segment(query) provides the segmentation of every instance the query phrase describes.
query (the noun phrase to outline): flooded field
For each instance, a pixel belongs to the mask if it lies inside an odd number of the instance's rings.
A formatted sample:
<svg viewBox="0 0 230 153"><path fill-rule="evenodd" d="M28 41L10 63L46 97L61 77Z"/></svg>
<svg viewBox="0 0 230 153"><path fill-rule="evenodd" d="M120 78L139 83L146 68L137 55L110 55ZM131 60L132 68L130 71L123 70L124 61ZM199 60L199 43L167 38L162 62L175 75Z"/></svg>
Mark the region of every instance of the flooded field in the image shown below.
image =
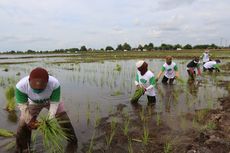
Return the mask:
<svg viewBox="0 0 230 153"><path fill-rule="evenodd" d="M184 82L177 82L173 85L167 86L161 84L161 80L158 81L156 89L157 95L157 101L155 106L147 106L147 96L142 96L137 106L132 106L129 101L135 90L134 80L136 71L135 64L137 60L108 60L99 62L87 63L75 63L73 57L64 57L71 59L72 62L58 63L64 59L60 57L51 58L47 57L26 58L24 59L12 57L11 59L2 59L1 62L11 62L15 64L1 64L0 69L0 95L1 99L0 104L1 109L0 112L0 128L16 131L19 112L9 113L4 110L6 103L5 91L8 86L13 85L23 77L29 74L32 69L39 66L47 69L51 75L55 76L61 82L62 98L65 104L65 107L73 125L79 142L78 152L113 152L121 153L132 152L136 153L143 152L181 152L184 148L178 148L178 144L187 143L195 132L215 127L214 123L207 123L203 120L207 112L221 108L219 98L226 97L229 95L229 83L230 79L228 70L217 73L207 73L203 74L201 79L193 82L188 81L186 66L189 61L188 59L176 59L174 60L178 65L180 75ZM164 59L145 59L149 66L156 76L164 63ZM0 152L14 152L11 150L7 151L4 145L14 139L0 138ZM221 63L226 64L227 59Z"/></svg>

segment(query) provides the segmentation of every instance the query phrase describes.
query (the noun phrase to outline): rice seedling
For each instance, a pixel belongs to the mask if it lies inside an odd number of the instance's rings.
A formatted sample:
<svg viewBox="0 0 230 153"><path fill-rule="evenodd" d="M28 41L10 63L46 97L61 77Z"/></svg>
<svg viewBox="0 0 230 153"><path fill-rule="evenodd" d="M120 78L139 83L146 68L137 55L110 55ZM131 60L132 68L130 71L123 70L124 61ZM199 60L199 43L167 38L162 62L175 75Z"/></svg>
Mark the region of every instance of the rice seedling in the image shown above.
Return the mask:
<svg viewBox="0 0 230 153"><path fill-rule="evenodd" d="M55 118L51 119L50 120L48 116L41 116L39 120L39 125L36 132L38 132L36 135L39 133L42 135L42 141L46 151L50 153L62 152L60 153L64 152L64 148L63 141L68 139L68 137L64 130L68 130L69 129L65 129L60 126L59 123L63 123L67 121L59 121Z"/></svg>
<svg viewBox="0 0 230 153"><path fill-rule="evenodd" d="M94 126L97 127L98 127L99 123L100 125L101 118L97 113L95 116L95 122Z"/></svg>
<svg viewBox="0 0 230 153"><path fill-rule="evenodd" d="M128 139L128 153L133 153L134 151L133 150L132 143L131 139Z"/></svg>
<svg viewBox="0 0 230 153"><path fill-rule="evenodd" d="M113 111L113 106L111 105L108 111L108 112L110 115Z"/></svg>
<svg viewBox="0 0 230 153"><path fill-rule="evenodd" d="M7 100L6 109L8 111L14 111L16 107L16 104L14 98L15 94L15 90L13 86L9 86L5 91L5 96Z"/></svg>
<svg viewBox="0 0 230 153"><path fill-rule="evenodd" d="M127 117L124 122L123 132L125 136L127 136L129 129L130 119L131 118Z"/></svg>
<svg viewBox="0 0 230 153"><path fill-rule="evenodd" d="M87 125L89 125L90 121L91 112L90 111L90 103L88 102L87 110L86 115L87 121Z"/></svg>
<svg viewBox="0 0 230 153"><path fill-rule="evenodd" d="M120 72L122 68L121 69L121 65L117 64L116 63L116 68L115 66L114 70Z"/></svg>
<svg viewBox="0 0 230 153"><path fill-rule="evenodd" d="M87 153L92 153L93 149L94 141L95 135L95 131L94 131L90 141L90 145L88 150Z"/></svg>
<svg viewBox="0 0 230 153"><path fill-rule="evenodd" d="M3 137L13 137L15 134L11 131L5 129L1 129L0 127L0 136Z"/></svg>
<svg viewBox="0 0 230 153"><path fill-rule="evenodd" d="M117 122L115 117L113 117L111 123L111 130L115 130Z"/></svg>
<svg viewBox="0 0 230 153"><path fill-rule="evenodd" d="M156 117L156 121L158 127L161 123L161 118L159 113L157 112Z"/></svg>
<svg viewBox="0 0 230 153"><path fill-rule="evenodd" d="M116 119L117 118L113 117L110 125L111 129L110 134L109 136L106 136L106 140L107 148L109 147L112 141L115 134L116 126Z"/></svg>
<svg viewBox="0 0 230 153"><path fill-rule="evenodd" d="M100 107L99 103L97 103L96 108L97 112L100 112Z"/></svg>
<svg viewBox="0 0 230 153"><path fill-rule="evenodd" d="M16 145L16 140L14 140L9 142L4 146L4 150L5 149L8 151L12 150Z"/></svg>
<svg viewBox="0 0 230 153"><path fill-rule="evenodd" d="M109 147L110 146L112 141L115 134L115 130L113 130L111 131L109 136L106 136L106 143L108 149Z"/></svg>
<svg viewBox="0 0 230 153"><path fill-rule="evenodd" d="M196 119L198 122L202 122L205 116L208 112L208 109L204 109L202 110L198 110L195 115Z"/></svg>
<svg viewBox="0 0 230 153"><path fill-rule="evenodd" d="M210 121L201 129L206 130L204 129L212 130L216 129L217 126L216 125L213 121Z"/></svg>
<svg viewBox="0 0 230 153"><path fill-rule="evenodd" d="M141 111L139 111L140 118L143 123L145 120L145 115L144 106L143 108L142 106Z"/></svg>
<svg viewBox="0 0 230 153"><path fill-rule="evenodd" d="M172 146L171 142L166 142L164 145L164 153L168 153L172 152Z"/></svg>
<svg viewBox="0 0 230 153"><path fill-rule="evenodd" d="M5 86L5 82L3 78L1 76L0 81L0 86Z"/></svg>
<svg viewBox="0 0 230 153"><path fill-rule="evenodd" d="M116 91L115 92L110 95L112 96L117 96L122 95L122 92L118 90Z"/></svg>
<svg viewBox="0 0 230 153"><path fill-rule="evenodd" d="M212 109L214 105L212 100L210 99L207 100L208 105L208 109Z"/></svg>
<svg viewBox="0 0 230 153"><path fill-rule="evenodd" d="M142 143L145 145L147 145L149 141L149 129L145 126L144 125L143 130Z"/></svg>

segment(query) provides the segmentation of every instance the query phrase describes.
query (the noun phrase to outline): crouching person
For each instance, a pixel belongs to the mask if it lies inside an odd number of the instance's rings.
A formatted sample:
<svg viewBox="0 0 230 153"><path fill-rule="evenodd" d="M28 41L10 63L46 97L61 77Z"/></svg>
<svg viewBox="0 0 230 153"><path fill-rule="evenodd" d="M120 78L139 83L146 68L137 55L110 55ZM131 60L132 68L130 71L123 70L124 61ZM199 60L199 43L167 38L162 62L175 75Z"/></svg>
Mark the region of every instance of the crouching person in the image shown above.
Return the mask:
<svg viewBox="0 0 230 153"><path fill-rule="evenodd" d="M218 72L220 72L220 65L219 67L220 60L214 60L206 62L203 66L203 71L205 72L207 69L209 72L213 72L213 70L214 70Z"/></svg>
<svg viewBox="0 0 230 153"><path fill-rule="evenodd" d="M32 70L29 76L22 78L16 85L16 90L15 94L17 103L21 113L16 137L16 153L30 152L29 147L30 149L31 134L32 130L38 128L39 124L37 120L37 117L42 109L45 108L49 109L49 118L51 119L58 116L58 120L62 120L66 122L60 122L60 127L67 129L66 132L68 139L68 143L66 149L67 152L76 152L77 148L77 138L68 116L64 109L63 102L60 102L61 91L59 82L54 76L49 76L46 70L38 67Z"/></svg>
<svg viewBox="0 0 230 153"><path fill-rule="evenodd" d="M137 69L136 76L135 84L136 86L136 90L134 95L131 100L132 105L133 104L136 104L141 96L144 94L148 95L147 96L148 102L148 104L155 104L156 102L156 97L155 89L154 89L156 84L154 74L149 70L148 69L148 64L144 61L138 61L136 64Z"/></svg>

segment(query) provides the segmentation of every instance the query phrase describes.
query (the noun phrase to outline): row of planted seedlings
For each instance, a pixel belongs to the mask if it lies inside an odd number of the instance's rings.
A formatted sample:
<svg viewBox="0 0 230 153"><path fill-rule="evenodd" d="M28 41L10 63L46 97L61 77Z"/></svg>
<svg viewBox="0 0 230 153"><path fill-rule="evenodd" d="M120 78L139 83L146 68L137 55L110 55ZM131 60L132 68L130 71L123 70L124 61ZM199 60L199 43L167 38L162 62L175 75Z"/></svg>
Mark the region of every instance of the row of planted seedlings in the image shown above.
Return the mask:
<svg viewBox="0 0 230 153"><path fill-rule="evenodd" d="M161 118L161 114L159 113L153 114L152 109L153 108L148 108L147 111L142 107L138 112L137 114L139 119L135 119L131 118L129 113L127 110L122 112L123 113L113 112L109 112L110 114L107 120L108 122L106 128L100 129L99 125L105 123L101 123L101 119L99 118L98 111L96 111L94 124L95 128L89 143L87 152L89 153L94 152L94 147L98 141L96 137L96 131L98 130L102 130L105 132L104 143L104 151L107 150L107 151L111 149L115 146L118 141L121 141L123 145L126 144L126 152L133 153L134 151L133 147L136 145L141 145L145 152L148 152L148 146L149 148L153 142L154 144L154 139L149 128L149 122L155 122L156 126L161 126L162 123ZM168 153L172 151L172 145L171 141L166 141L163 148L162 149L164 153ZM137 127L142 131L140 135L137 135L133 134L133 127ZM152 116L155 116L155 121L152 120ZM132 128L132 131L130 131L130 128ZM97 110L99 110L98 107Z"/></svg>

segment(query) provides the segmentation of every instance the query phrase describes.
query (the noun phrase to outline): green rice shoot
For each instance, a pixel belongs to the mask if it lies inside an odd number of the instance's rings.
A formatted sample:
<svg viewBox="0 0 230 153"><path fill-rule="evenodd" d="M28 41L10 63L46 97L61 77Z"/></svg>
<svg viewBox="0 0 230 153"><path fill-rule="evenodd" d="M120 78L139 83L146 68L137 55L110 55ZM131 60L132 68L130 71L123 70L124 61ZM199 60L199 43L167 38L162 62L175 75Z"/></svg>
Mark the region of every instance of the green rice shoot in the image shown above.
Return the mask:
<svg viewBox="0 0 230 153"><path fill-rule="evenodd" d="M64 151L63 139L64 140L68 140L68 137L66 133L65 132L66 129L63 128L58 124L62 122L63 121L59 121L55 118L51 119L48 118L48 116L42 116L39 120L39 125L37 130L42 136L42 140L45 150L50 153L63 153ZM63 122L65 122L64 120Z"/></svg>
<svg viewBox="0 0 230 153"><path fill-rule="evenodd" d="M15 90L13 86L9 86L5 91L5 96L7 101L6 108L7 111L14 111L16 107L16 104L14 99L15 95Z"/></svg>

